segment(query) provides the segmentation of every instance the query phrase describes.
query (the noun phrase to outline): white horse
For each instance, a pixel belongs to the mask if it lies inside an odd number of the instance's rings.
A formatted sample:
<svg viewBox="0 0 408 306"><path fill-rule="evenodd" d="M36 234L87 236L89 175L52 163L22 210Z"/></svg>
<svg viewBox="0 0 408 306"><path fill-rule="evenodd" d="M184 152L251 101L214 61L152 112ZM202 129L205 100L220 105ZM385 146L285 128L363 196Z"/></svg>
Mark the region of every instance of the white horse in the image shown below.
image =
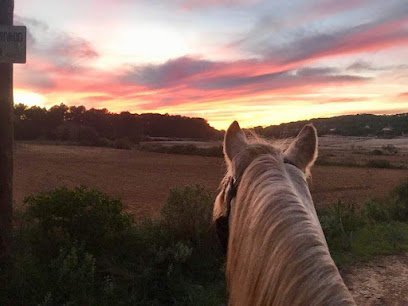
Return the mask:
<svg viewBox="0 0 408 306"><path fill-rule="evenodd" d="M335 264L332 259L308 188L306 178L317 156L317 130L311 125L306 125L285 151L259 139L248 140L237 122L233 122L226 133L224 143L224 153L228 171L221 185L221 190L215 201L213 215L220 239L227 251L227 265L226 274L228 286L229 305L283 305L287 306L298 305L355 305L353 298L344 283Z"/></svg>

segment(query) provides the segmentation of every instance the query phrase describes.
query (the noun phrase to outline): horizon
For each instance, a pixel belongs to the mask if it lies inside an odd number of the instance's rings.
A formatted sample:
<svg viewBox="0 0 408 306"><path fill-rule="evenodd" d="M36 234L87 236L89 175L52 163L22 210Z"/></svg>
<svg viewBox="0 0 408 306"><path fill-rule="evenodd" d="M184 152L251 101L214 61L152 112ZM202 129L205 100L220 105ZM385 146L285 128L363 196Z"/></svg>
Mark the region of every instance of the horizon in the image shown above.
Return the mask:
<svg viewBox="0 0 408 306"><path fill-rule="evenodd" d="M112 112L128 111L132 113L165 113L206 119L216 129L226 129L233 120L239 121L242 127L266 126L295 121L365 113L376 114L394 114L407 112L408 94L406 87L408 79L408 7L403 1L347 0L341 2L330 0L300 1L273 3L258 0L176 1L140 1L136 3L128 0L46 1L41 6L30 0L20 0L15 3L15 25L27 25L27 65L15 65L15 102L48 108L61 103L71 106L83 105L87 108L105 108Z"/></svg>
<svg viewBox="0 0 408 306"><path fill-rule="evenodd" d="M313 117L301 120L287 121L276 123L254 126L256 125L243 126L242 128L246 129L250 129L260 127L265 128L271 126L277 126L281 124L288 124L296 122L315 120L324 119L328 119L335 118L343 116L362 116L366 115L373 116L389 116L408 115L408 111L404 112L401 112L385 114L365 113L356 113L339 115L324 117ZM113 112L105 108L110 114L114 114L118 115L122 112L128 112L132 115L140 115L155 114L173 116L179 116L186 117L192 119L204 119L209 125L211 127L219 131L223 131L225 132L228 127L233 121L229 122L227 128L219 128L212 125L206 118L202 117L192 117L184 115L168 113L146 112L138 113L130 112L125 110L118 112ZM29 106L21 103L28 108L33 107L37 107L44 108L48 111L54 106L59 106L62 104L57 104L49 106L49 107L34 105ZM70 105L76 107L84 106L88 112L92 108L87 108L83 105ZM104 108L93 108L97 110L101 110ZM238 122L241 126L239 120ZM64 106L71 107L66 105Z"/></svg>

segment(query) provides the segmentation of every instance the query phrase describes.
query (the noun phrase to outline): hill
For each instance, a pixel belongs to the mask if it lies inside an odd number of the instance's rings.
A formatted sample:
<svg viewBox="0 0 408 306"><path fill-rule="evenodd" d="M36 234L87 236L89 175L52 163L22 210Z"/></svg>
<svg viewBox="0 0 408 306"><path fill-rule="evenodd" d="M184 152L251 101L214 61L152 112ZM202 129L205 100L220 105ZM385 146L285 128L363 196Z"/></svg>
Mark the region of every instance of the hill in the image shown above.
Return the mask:
<svg viewBox="0 0 408 306"><path fill-rule="evenodd" d="M402 113L404 114L388 115L377 115L367 114L349 115L326 118L319 118L280 124L281 125L273 125L266 127L255 127L254 129L257 133L266 137L281 138L295 136L304 124L313 123L317 129L320 135L332 134L346 136L377 136L390 137L408 135L408 113Z"/></svg>

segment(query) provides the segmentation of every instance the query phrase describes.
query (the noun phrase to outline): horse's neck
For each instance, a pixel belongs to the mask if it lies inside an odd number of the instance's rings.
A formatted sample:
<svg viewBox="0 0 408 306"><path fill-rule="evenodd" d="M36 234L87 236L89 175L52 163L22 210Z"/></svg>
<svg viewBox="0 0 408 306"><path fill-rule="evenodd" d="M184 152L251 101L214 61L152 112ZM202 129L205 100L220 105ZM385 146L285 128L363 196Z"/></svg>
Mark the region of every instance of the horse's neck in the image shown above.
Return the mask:
<svg viewBox="0 0 408 306"><path fill-rule="evenodd" d="M253 163L244 176L239 188L232 216L227 265L231 303L235 305L259 305L268 304L281 305L312 304L343 305L352 303L352 299L345 286L331 258L320 226L312 203L302 203L309 198L304 194L308 187L292 180L290 170L276 169L282 171L269 171L275 167L280 167L272 159L269 163Z"/></svg>
<svg viewBox="0 0 408 306"><path fill-rule="evenodd" d="M299 200L308 212L310 213L311 219L314 223L321 233L322 237L325 237L319 220L317 214L306 180L304 174L302 173L299 174L300 170L290 164L285 164L285 168L288 180L290 181L293 188L297 195Z"/></svg>

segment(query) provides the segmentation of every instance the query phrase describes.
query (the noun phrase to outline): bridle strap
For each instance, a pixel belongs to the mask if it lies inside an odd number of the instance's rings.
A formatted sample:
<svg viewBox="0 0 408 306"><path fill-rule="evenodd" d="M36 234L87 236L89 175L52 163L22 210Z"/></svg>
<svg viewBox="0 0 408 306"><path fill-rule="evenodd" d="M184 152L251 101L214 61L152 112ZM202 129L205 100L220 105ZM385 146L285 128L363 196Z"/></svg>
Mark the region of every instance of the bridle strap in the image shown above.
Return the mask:
<svg viewBox="0 0 408 306"><path fill-rule="evenodd" d="M226 194L227 210L228 215L229 215L231 207L231 202L236 196L238 188L239 182L234 177L230 177L228 183L228 193ZM298 166L293 162L286 158L284 158L284 163L289 164L298 168Z"/></svg>
<svg viewBox="0 0 408 306"><path fill-rule="evenodd" d="M229 233L229 217L231 212L232 206L232 200L236 197L239 184L239 181L235 178L231 176L228 180L228 187L226 188L226 192L225 199L227 207L226 208L226 214L220 217L216 220L216 224L217 234L219 238L222 247L225 255L227 253ZM284 163L289 164L298 168L296 164L284 157Z"/></svg>

